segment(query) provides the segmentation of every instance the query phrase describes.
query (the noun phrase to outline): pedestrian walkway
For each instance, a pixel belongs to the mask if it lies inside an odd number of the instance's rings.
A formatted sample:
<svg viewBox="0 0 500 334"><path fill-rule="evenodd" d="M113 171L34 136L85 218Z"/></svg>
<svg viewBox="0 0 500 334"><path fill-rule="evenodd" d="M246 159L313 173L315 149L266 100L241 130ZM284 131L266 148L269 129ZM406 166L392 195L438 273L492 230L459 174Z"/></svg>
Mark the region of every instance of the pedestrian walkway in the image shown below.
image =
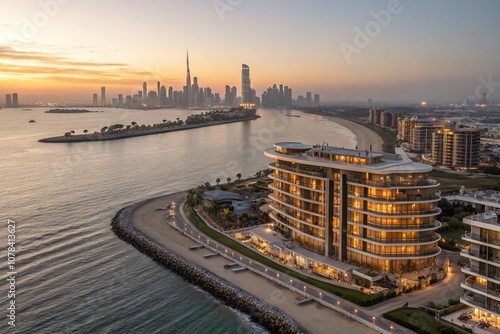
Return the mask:
<svg viewBox="0 0 500 334"><path fill-rule="evenodd" d="M232 262L236 263L245 268L264 277L269 280L301 295L311 299L322 305L338 312L381 333L413 333L409 330L389 321L381 317L376 316L364 310L355 304L338 297L309 284L256 262L220 244L203 234L192 225L184 214L183 209L184 203L177 206L176 211L177 216L175 222L169 222L170 225L206 248L218 253Z"/></svg>

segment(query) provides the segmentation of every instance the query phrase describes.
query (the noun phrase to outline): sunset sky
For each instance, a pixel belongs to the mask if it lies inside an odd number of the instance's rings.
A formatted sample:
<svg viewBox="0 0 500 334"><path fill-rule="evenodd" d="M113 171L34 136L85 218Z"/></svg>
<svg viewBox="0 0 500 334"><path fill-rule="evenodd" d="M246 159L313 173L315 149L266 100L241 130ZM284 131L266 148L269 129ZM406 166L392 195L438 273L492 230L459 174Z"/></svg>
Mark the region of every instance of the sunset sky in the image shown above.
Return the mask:
<svg viewBox="0 0 500 334"><path fill-rule="evenodd" d="M375 101L406 101L457 102L486 91L489 97L500 101L500 0L467 1L461 0L432 1L388 0L313 0L182 0L103 1L91 0L24 0L2 2L0 28L0 104L4 103L4 94L18 92L21 103L34 101L89 102L101 86L106 86L110 98L119 94L132 94L141 89L144 80L152 87L159 81L180 91L185 81L185 50L189 50L192 77L197 76L201 87L211 87L214 92L222 93L226 84L237 86L241 93L241 63L249 64L253 87L259 95L274 83L292 86L294 97L307 91L321 94L322 102L363 101L370 97ZM378 22L373 13L379 13ZM483 85L488 80L494 84Z"/></svg>

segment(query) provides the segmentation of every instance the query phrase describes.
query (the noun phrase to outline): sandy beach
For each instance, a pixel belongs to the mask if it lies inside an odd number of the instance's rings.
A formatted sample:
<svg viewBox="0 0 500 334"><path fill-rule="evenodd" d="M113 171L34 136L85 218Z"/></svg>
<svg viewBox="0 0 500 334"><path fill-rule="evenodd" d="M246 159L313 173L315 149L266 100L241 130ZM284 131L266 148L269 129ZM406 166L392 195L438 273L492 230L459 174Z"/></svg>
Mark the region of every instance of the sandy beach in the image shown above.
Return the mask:
<svg viewBox="0 0 500 334"><path fill-rule="evenodd" d="M336 117L324 116L328 119L348 129L353 132L356 136L357 141L359 150L369 150L372 144L372 151L382 152L382 147L383 141L378 135L378 134L366 127L358 123L341 118Z"/></svg>
<svg viewBox="0 0 500 334"><path fill-rule="evenodd" d="M132 215L132 223L139 231L149 236L170 250L215 274L233 284L245 290L260 299L279 308L293 318L311 333L329 333L333 332L355 334L360 333L374 333L376 332L334 311L315 303L311 303L301 306L295 304L296 299L299 295L285 288L279 286L250 271L235 273L223 267L230 261L222 257L203 258L204 255L212 252L206 249L190 250L190 246L197 245L194 241L186 237L168 224L165 211L154 210L158 207L164 207L173 201L177 202L184 193L177 193L155 199L136 209ZM182 219L181 215L176 211L176 220ZM175 210L179 210L179 205Z"/></svg>

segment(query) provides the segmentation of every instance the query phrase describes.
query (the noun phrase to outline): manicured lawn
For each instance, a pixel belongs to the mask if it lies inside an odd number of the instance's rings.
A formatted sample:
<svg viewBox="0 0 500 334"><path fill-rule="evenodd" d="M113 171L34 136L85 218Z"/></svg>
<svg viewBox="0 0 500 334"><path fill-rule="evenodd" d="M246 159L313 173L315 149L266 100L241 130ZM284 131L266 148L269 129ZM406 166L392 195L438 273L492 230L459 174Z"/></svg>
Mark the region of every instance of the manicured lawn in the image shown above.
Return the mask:
<svg viewBox="0 0 500 334"><path fill-rule="evenodd" d="M413 308L401 308L386 313L382 316L385 318L420 334L431 334L452 333L460 333L459 331L452 327L435 320L435 317L419 309Z"/></svg>
<svg viewBox="0 0 500 334"><path fill-rule="evenodd" d="M460 229L451 230L451 229L445 232L439 231L438 233L442 236L440 237L445 238L446 242L447 242L452 239L461 244L465 245L469 244L461 239L465 232L465 229L459 228Z"/></svg>
<svg viewBox="0 0 500 334"><path fill-rule="evenodd" d="M460 175L446 173L446 172L434 170L429 173L430 178L438 180L440 184L439 190L444 194L449 193L458 193L462 185L469 189L497 189L500 185L500 177L477 177L471 178Z"/></svg>
<svg viewBox="0 0 500 334"><path fill-rule="evenodd" d="M383 300L378 300L376 296L366 294L362 292L330 284L314 279L291 270L284 266L278 264L264 256L240 244L234 240L219 232L212 229L197 215L192 206L186 204L184 207L184 212L186 216L197 229L214 240L243 255L268 267L281 272L285 274L303 281L357 304L361 306L365 306L372 305Z"/></svg>

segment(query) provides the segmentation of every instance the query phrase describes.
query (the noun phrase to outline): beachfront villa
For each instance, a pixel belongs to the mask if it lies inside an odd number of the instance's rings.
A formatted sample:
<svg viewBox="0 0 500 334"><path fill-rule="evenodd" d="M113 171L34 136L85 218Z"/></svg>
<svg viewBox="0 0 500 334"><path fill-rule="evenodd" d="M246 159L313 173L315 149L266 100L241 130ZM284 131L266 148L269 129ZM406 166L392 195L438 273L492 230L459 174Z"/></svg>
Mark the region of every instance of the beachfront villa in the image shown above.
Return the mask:
<svg viewBox="0 0 500 334"><path fill-rule="evenodd" d="M399 273L419 271L434 266L436 257L441 251L437 244L441 236L435 232L442 224L436 219L440 212L437 204L441 197L437 192L438 182L427 177L433 166L412 162L401 149L396 148L396 154L381 153L340 148L326 145L307 145L297 142L281 142L264 151L266 156L275 160L268 166L274 171L271 175L270 216L273 222L274 236L281 236L290 242L276 242L277 248L271 251L283 253L280 247L298 263L302 262L315 273L337 278L346 277L352 273L372 281L381 277L378 273ZM265 239L257 234L256 239Z"/></svg>
<svg viewBox="0 0 500 334"><path fill-rule="evenodd" d="M476 215L474 215L464 218L463 222L471 227L470 232L466 232L462 239L471 243L470 249L464 249L460 254L470 260L470 265L462 267L462 272L466 275L466 279L460 286L466 291L460 301L465 304L474 308L474 312L475 316L487 322L493 323L494 326L500 326L500 226L497 215L494 211L489 211Z"/></svg>

